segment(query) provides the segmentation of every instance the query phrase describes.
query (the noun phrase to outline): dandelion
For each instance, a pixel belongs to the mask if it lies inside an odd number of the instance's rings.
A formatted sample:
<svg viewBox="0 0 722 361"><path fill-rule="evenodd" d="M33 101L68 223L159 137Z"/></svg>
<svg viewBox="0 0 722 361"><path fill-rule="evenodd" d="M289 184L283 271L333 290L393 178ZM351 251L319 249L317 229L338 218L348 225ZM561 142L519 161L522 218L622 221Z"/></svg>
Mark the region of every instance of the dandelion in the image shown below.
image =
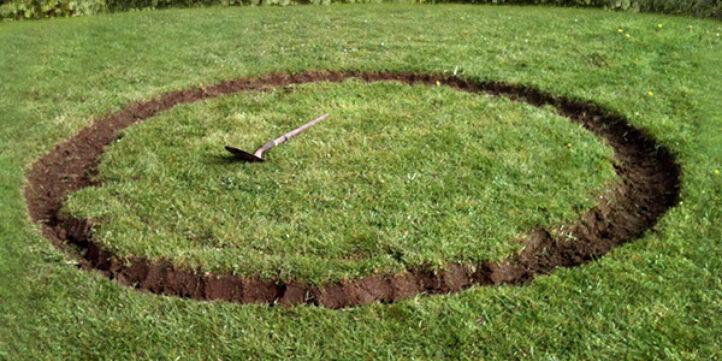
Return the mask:
<svg viewBox="0 0 722 361"><path fill-rule="evenodd" d="M625 34L626 39L627 38L631 38L630 34Z"/></svg>
<svg viewBox="0 0 722 361"><path fill-rule="evenodd" d="M441 84L439 80L436 81L436 86L440 86Z"/></svg>
<svg viewBox="0 0 722 361"><path fill-rule="evenodd" d="M622 28L620 28L616 31L618 31L618 33L624 33L624 29Z"/></svg>
<svg viewBox="0 0 722 361"><path fill-rule="evenodd" d="M651 90L650 89L647 93L648 96L650 97L654 96L654 92Z"/></svg>
<svg viewBox="0 0 722 361"><path fill-rule="evenodd" d="M714 172L715 175L720 175L720 169L715 169Z"/></svg>
<svg viewBox="0 0 722 361"><path fill-rule="evenodd" d="M660 29L664 28L663 27L663 25L664 24L661 23L657 24L657 28Z"/></svg>

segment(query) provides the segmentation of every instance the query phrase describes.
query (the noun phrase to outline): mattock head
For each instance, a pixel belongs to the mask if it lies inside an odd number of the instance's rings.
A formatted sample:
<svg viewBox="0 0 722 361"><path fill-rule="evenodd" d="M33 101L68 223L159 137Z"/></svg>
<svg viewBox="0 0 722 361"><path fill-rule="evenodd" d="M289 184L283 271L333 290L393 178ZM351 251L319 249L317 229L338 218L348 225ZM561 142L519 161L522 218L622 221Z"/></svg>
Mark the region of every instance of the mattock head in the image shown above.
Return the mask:
<svg viewBox="0 0 722 361"><path fill-rule="evenodd" d="M238 158L244 161L249 162L263 162L266 161L262 158L258 157L253 154L246 152L238 148L226 145L225 148L226 150Z"/></svg>

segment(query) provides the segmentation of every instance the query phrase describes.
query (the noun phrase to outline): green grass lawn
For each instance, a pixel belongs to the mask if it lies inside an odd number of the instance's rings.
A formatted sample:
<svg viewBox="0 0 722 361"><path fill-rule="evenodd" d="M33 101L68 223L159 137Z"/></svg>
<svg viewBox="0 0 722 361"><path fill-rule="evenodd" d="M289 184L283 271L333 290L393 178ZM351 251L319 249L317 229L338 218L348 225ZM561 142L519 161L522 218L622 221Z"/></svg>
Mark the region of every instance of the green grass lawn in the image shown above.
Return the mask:
<svg viewBox="0 0 722 361"><path fill-rule="evenodd" d="M381 5L277 8L215 8L134 13L0 25L0 332L0 359L230 359L290 357L328 359L718 359L722 340L722 226L722 43L720 22L684 18L585 10L527 7ZM521 287L478 287L448 296L422 296L390 305L377 304L339 311L307 306L289 308L196 301L141 293L74 267L74 258L55 249L29 220L22 191L29 165L100 115L164 92L244 76L309 69L345 69L459 73L461 77L527 84L555 94L594 101L621 113L674 151L683 169L682 199L648 235L582 267L558 270ZM513 238L536 224L552 225L575 218L612 177L608 149L585 131L549 111L491 97L461 93L448 88L347 82L299 86L291 91L240 94L177 107L127 131L105 154L100 170L104 186L73 194L68 211L97 218L99 240L121 253L171 258L187 264L321 280L416 264L498 258L517 250ZM270 152L270 163L247 165L223 161L222 145L228 142L248 150L328 110L331 119ZM442 191L452 195L440 203L436 194Z"/></svg>
<svg viewBox="0 0 722 361"><path fill-rule="evenodd" d="M195 268L219 272L319 281L355 278L375 272L397 272L417 265L439 265L461 260L476 262L499 259L521 248L520 237L537 226L551 226L578 218L578 213L591 207L604 186L614 179L611 148L603 146L592 134L556 114L517 102L464 93L449 88L349 82L341 84L312 84L270 93L253 93L179 107L128 131L110 149L101 168L102 187L87 188L70 198L69 214L98 221L97 238L117 254L169 260ZM270 153L271 161L260 165L231 162L222 145L233 143L249 150L311 118L320 111L330 111L333 119Z"/></svg>

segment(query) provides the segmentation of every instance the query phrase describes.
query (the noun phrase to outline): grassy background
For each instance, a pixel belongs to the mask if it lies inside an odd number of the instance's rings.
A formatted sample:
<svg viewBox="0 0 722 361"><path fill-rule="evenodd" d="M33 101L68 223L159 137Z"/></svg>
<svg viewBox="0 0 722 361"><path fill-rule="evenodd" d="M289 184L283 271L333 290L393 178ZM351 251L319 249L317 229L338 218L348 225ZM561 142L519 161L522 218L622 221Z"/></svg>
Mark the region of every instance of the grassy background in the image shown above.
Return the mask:
<svg viewBox="0 0 722 361"><path fill-rule="evenodd" d="M452 0L0 0L0 19L33 19L50 17L91 15L109 11L113 12L146 9L154 9L174 7L197 7L213 5L231 6L254 5L268 5L283 6L307 4L324 5L343 3L403 3L407 4L420 3L453 3L531 5L566 6L577 7L591 7L639 12L655 12L659 13L696 16L722 19L722 0L716 0L462 0L458 1Z"/></svg>
<svg viewBox="0 0 722 361"><path fill-rule="evenodd" d="M322 7L318 8L252 8L179 10L0 25L0 220L0 359L131 359L140 357L166 359L270 358L294 355L300 358L334 358L603 359L718 359L722 327L721 203L722 167L720 95L722 91L722 47L718 22L648 15L633 15L589 10L466 6L420 7L401 6ZM684 169L682 204L668 213L653 232L589 265L555 272L524 287L476 288L452 296L422 297L392 305L373 305L340 312L308 307L287 309L198 302L141 294L70 266L71 260L53 248L28 221L22 194L24 171L32 161L88 123L93 117L165 91L241 76L278 71L298 71L310 68L379 69L449 72L458 69L463 76L531 84L548 91L596 101L621 112L674 150Z"/></svg>
<svg viewBox="0 0 722 361"><path fill-rule="evenodd" d="M68 207L72 214L102 222L94 231L100 241L120 254L170 259L193 268L242 274L308 280L315 282L359 277L374 272L395 272L418 265L444 266L451 261L477 262L501 259L522 248L517 240L537 226L551 227L577 219L616 178L611 165L612 149L599 143L591 133L552 112L516 102L460 92L447 87L408 86L389 83L366 84L352 81L342 84L312 84L265 94L245 94L180 107L126 132L105 156L100 168L103 187L87 188L71 197ZM249 151L317 116L319 112L331 112L332 119L266 155L272 160L264 164L229 163L223 144L235 144Z"/></svg>

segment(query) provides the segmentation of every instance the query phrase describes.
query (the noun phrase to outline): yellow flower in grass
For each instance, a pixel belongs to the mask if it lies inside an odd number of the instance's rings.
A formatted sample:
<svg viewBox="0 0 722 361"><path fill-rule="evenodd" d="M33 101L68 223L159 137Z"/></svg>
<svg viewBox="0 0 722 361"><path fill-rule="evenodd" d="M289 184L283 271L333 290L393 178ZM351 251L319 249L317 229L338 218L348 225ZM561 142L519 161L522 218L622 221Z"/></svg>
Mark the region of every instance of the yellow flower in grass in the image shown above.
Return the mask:
<svg viewBox="0 0 722 361"><path fill-rule="evenodd" d="M720 169L715 169L713 173L716 175L720 175Z"/></svg>
<svg viewBox="0 0 722 361"><path fill-rule="evenodd" d="M654 92L651 90L650 89L647 93L648 96L650 97L654 96Z"/></svg>

